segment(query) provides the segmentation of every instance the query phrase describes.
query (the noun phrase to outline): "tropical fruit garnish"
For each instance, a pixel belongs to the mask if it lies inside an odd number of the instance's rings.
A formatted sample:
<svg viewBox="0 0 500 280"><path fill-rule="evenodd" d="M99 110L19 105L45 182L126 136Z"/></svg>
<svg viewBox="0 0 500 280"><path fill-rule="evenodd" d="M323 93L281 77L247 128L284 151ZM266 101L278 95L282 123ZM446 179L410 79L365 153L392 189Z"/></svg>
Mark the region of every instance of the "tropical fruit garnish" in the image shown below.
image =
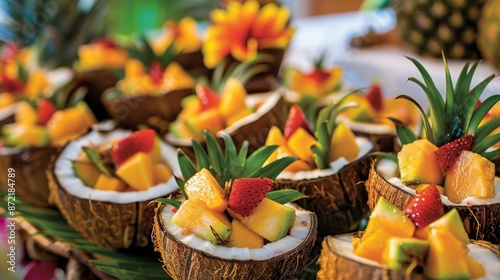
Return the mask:
<svg viewBox="0 0 500 280"><path fill-rule="evenodd" d="M307 120L301 107L295 104L290 107L288 116L282 133L279 127L272 127L267 136L266 145L277 145L278 147L264 164L269 164L278 159L288 156L296 156L297 160L288 166L277 178L274 187L278 189L295 189L305 193L309 198L296 202L303 208L315 212L321 222L319 224L319 234L323 236L346 232L354 230L367 212L365 190L363 186L355 183L366 180L369 163L367 156L374 146L372 142L365 137L358 137L342 122L336 122L336 118L340 112L353 105L343 105L344 100L350 95L346 95L343 99L329 104L320 111L314 126Z"/></svg>
<svg viewBox="0 0 500 280"><path fill-rule="evenodd" d="M116 191L144 191L155 185L167 182L172 176L172 172L161 157L160 143L153 129L145 129L134 132L126 137L117 141L100 143L99 146L87 146L83 147L81 156L72 162L75 174L85 185L99 190Z"/></svg>
<svg viewBox="0 0 500 280"><path fill-rule="evenodd" d="M178 161L172 160L176 155L175 149L164 142L150 128L133 132L128 130L115 129L111 131L101 131L95 130L69 143L58 153L49 169L50 192L56 206L70 225L92 243L100 247L117 248L145 247L149 242L152 225L151 221L155 209L148 204L154 199L168 195L178 190L173 174L179 172Z"/></svg>
<svg viewBox="0 0 500 280"><path fill-rule="evenodd" d="M155 249L160 252L167 272L172 278L183 279L203 277L215 273L220 276L220 269L233 269L237 278L265 271L276 277L293 277L300 271L296 270L303 265L304 256L298 256L310 250L316 231L316 219L314 214L289 203L305 196L299 192L290 190L280 191L271 191L274 178L296 158L286 157L263 167L263 163L277 147L262 147L247 157L248 145L246 141L238 151L228 133L221 134L224 141L224 151L210 132L205 132L206 150L197 140L192 140L195 153L196 164L181 150L177 153L183 178L175 177L184 198L166 198L157 200L169 204L158 207L153 238L156 245ZM185 270L191 265L185 259L168 257L171 250L189 254L201 265ZM273 271L273 267L284 258L290 260L297 266L285 272ZM262 260L270 264L262 267ZM247 270L241 270L244 265ZM192 271L187 275L188 270Z"/></svg>
<svg viewBox="0 0 500 280"><path fill-rule="evenodd" d="M100 38L92 40L89 44L82 45L78 47L79 64L78 65L81 70L111 69L121 69L124 67L125 63L129 57L129 53L125 49L121 48L110 38Z"/></svg>
<svg viewBox="0 0 500 280"><path fill-rule="evenodd" d="M494 252L494 246L490 244L492 251L485 250L482 246L471 243L456 209L451 210L444 215L443 206L437 195L437 190L433 184L418 193L417 197L406 205L404 209L412 209L412 213L405 213L382 197L377 202L370 217L365 231L357 234L349 234L337 236L329 236L324 240L319 262L320 270L317 275L319 279L338 279L355 275L364 279L370 279L377 275L386 275L389 279L414 278L425 277L431 279L474 279L484 277L493 279L497 275L500 261ZM428 225L422 226L423 220L411 220L415 213L419 213ZM430 201L425 198L436 197Z"/></svg>
<svg viewBox="0 0 500 280"><path fill-rule="evenodd" d="M466 229L471 239L484 239L493 242L497 241L497 233L500 220L496 215L487 215L494 209L499 209L498 196L500 186L495 179L495 166L494 161L500 158L500 149L494 146L500 142L500 135L497 131L500 120L488 116L500 99L500 95L491 95L480 103L479 99L484 90L496 75L491 75L478 83L475 87L470 86L479 63L478 61L471 66L467 62L453 85L446 59L443 54L446 77L446 91L443 95L439 92L430 75L417 60L410 58L422 75L423 82L413 77L409 79L419 85L423 90L429 102L430 114L428 115L414 99L408 96L400 96L415 104L422 115L423 135L418 136L405 125L400 125L395 129L402 144L402 150L395 156L388 156L396 161L395 172L387 172L388 176L383 175L378 163L373 167L367 186L370 208L380 195L388 198L387 193L397 191L399 199L391 199L391 202L401 208L414 192L413 188L421 184L435 184L445 188L442 200L448 208L457 208L464 221L468 221Z"/></svg>

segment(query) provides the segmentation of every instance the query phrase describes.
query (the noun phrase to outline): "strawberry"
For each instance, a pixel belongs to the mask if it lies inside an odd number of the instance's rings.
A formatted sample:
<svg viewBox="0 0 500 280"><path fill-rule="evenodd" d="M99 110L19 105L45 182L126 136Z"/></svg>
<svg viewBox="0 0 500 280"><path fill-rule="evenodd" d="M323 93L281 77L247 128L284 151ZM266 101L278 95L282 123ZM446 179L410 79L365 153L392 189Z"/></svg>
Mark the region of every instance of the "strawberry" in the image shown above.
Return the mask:
<svg viewBox="0 0 500 280"><path fill-rule="evenodd" d="M228 203L229 208L236 213L242 216L247 216L252 214L254 210L266 195L271 189L274 180L267 178L239 178L234 181L232 185Z"/></svg>
<svg viewBox="0 0 500 280"><path fill-rule="evenodd" d="M118 165L124 162L130 157L138 152L143 152L147 153L151 152L154 147L155 139L156 135L154 130L150 129L143 129L145 130L140 130L133 133L118 142L113 146L112 153L112 157L114 162Z"/></svg>
<svg viewBox="0 0 500 280"><path fill-rule="evenodd" d="M200 100L201 104L201 107L202 111L219 106L220 102L220 96L214 91L209 87L207 85L199 84L195 87L196 94Z"/></svg>
<svg viewBox="0 0 500 280"><path fill-rule="evenodd" d="M38 101L37 111L38 119L38 123L42 125L45 125L57 110L56 108L50 100L43 98Z"/></svg>
<svg viewBox="0 0 500 280"><path fill-rule="evenodd" d="M378 83L379 82L375 82L368 90L366 94L365 93L365 98L374 109L379 112L382 110L383 106L383 101L380 87Z"/></svg>
<svg viewBox="0 0 500 280"><path fill-rule="evenodd" d="M329 72L325 72L322 68L317 68L311 72L306 74L305 76L310 79L319 84L323 83L326 80L330 77L330 73Z"/></svg>
<svg viewBox="0 0 500 280"><path fill-rule="evenodd" d="M311 129L308 121L300 106L299 106L295 104L291 106L285 125L284 130L283 136L284 134L285 139L289 139L292 134L300 127L304 128L304 129L312 135L314 135L314 134Z"/></svg>
<svg viewBox="0 0 500 280"><path fill-rule="evenodd" d="M104 38L99 38L92 40L92 43L99 44L106 48L111 48L113 49L118 48L118 47L114 40L113 40L109 38L106 38L102 37Z"/></svg>
<svg viewBox="0 0 500 280"><path fill-rule="evenodd" d="M0 84L2 84L3 90L7 92L14 93L20 92L24 89L25 85L24 84L21 80L14 78L9 77L5 72L1 74L0 78Z"/></svg>
<svg viewBox="0 0 500 280"><path fill-rule="evenodd" d="M164 70L162 66L158 61L154 61L151 65L149 70L149 74L155 84L159 84L162 82L163 78L163 72Z"/></svg>
<svg viewBox="0 0 500 280"><path fill-rule="evenodd" d="M435 152L438 164L445 175L453 165L456 161L462 150L471 150L473 143L474 138L473 135L467 135L446 144L442 146Z"/></svg>
<svg viewBox="0 0 500 280"><path fill-rule="evenodd" d="M435 184L430 184L430 185L416 193L414 196L412 196L406 205L403 209L403 211L408 218L414 223L417 229L422 228L426 226L439 218L444 215L444 209L443 205L441 201L440 194Z"/></svg>

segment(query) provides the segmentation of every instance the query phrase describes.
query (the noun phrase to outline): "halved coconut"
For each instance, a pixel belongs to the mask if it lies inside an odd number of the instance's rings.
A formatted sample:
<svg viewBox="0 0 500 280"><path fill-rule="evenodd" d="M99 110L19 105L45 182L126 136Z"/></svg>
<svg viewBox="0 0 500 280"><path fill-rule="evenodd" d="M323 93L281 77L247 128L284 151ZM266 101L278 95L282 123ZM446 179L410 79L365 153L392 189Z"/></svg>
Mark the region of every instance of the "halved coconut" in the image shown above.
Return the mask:
<svg viewBox="0 0 500 280"><path fill-rule="evenodd" d="M266 244L261 248L256 249L229 247L218 245L202 239L193 234L183 235L182 229L171 221L174 214L170 205L162 205L157 208L152 236L156 251L160 252L164 270L174 279L289 279L293 279L298 276L305 264L313 247L316 236L317 220L314 213L304 210L294 204L285 204L295 209L296 217L288 235L278 241Z"/></svg>
<svg viewBox="0 0 500 280"><path fill-rule="evenodd" d="M56 147L42 147L23 149L16 149L4 147L0 151L0 166L1 170L0 177L0 191L7 192L8 183L8 168L13 168L15 171L15 178L9 178L15 180L15 194L27 202L34 205L46 207L50 207L48 182L45 171L50 164L52 157L61 149Z"/></svg>
<svg viewBox="0 0 500 280"><path fill-rule="evenodd" d="M7 106L3 108L0 108L0 129L3 125L7 124L12 123L15 121L14 114L15 116L15 111L16 103L14 103L12 104Z"/></svg>
<svg viewBox="0 0 500 280"><path fill-rule="evenodd" d="M368 177L370 162L368 154L374 150L374 145L369 139L362 137L356 137L356 142L361 148L357 158L353 162L348 162L343 158L331 163L331 169L318 169L310 171L290 172L283 172L278 176L274 182L274 188L279 189L295 189L305 194L308 198L297 200L297 204L310 211L315 212L318 217L318 234L322 237L330 235L348 232L355 230L359 225L362 219L368 215L367 194L363 183Z"/></svg>
<svg viewBox="0 0 500 280"><path fill-rule="evenodd" d="M374 261L354 255L352 241L353 236L359 236L360 233L353 234L347 234L336 236L328 236L323 241L319 261L320 269L317 274L317 279L326 279L330 280L339 279L384 279L388 280L392 279L396 280L403 279L413 280L422 279L428 279L422 274L414 272L410 274L405 271L396 270L392 270ZM491 250L483 246L472 244L468 244L469 251L468 255L483 265L487 276L480 279L498 279L500 276L500 256L495 255ZM499 246L490 244L485 246Z"/></svg>
<svg viewBox="0 0 500 280"><path fill-rule="evenodd" d="M162 134L166 132L168 128L168 123L174 120L181 111L181 100L185 97L193 94L193 89L180 89L157 95L142 95L120 96L116 88L110 88L104 92L102 99L103 104L108 112L117 122L119 126L131 129L136 129L140 125L146 124L154 128Z"/></svg>
<svg viewBox="0 0 500 280"><path fill-rule="evenodd" d="M283 129L287 114L288 108L283 96L283 90L280 89L269 93L247 95L247 105L252 106L256 104L262 103L258 109L253 113L237 121L230 126L218 132L218 134L223 133L228 133L235 143L236 147L240 147L245 140L249 142L249 152L252 152L265 144L268 132L273 125ZM193 155L191 139L179 139L174 137L171 132L166 134L166 141L183 150L188 155Z"/></svg>
<svg viewBox="0 0 500 280"><path fill-rule="evenodd" d="M471 197L465 199L459 204L452 203L444 196L440 196L446 212L454 208L458 210L470 239L481 240L486 240L495 243L500 243L500 178L496 177L495 180L496 193L495 198L489 199L479 199ZM395 163L389 160L381 158L373 162L368 179L365 184L368 192L368 206L373 209L380 196L382 196L397 207L403 209L409 199L416 193L415 190L402 184L396 173L397 167Z"/></svg>
<svg viewBox="0 0 500 280"><path fill-rule="evenodd" d="M73 171L72 162L80 157L83 146L94 145L124 138L133 132L126 130L115 130L108 132L102 132L94 130L76 140L69 142L55 158L48 172L50 192L51 197L59 210L71 226L91 242L99 246L113 248L143 247L148 244L152 227L152 221L154 214L154 206L149 206L150 201L179 190L173 176L168 182L153 186L144 191L120 192L98 190L85 186ZM175 149L165 143L161 143L161 151L162 157L171 168L174 174L179 174L180 170L177 162Z"/></svg>

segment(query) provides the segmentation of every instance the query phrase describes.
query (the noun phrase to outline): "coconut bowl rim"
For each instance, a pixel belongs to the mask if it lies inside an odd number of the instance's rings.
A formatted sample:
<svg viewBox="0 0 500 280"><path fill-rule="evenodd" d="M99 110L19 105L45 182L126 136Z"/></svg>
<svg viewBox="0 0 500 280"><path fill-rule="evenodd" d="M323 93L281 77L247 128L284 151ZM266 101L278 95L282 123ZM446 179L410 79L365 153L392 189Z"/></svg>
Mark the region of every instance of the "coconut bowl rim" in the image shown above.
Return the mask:
<svg viewBox="0 0 500 280"><path fill-rule="evenodd" d="M117 102L125 100L133 101L137 100L138 101L142 101L146 99L162 99L168 97L168 95L186 93L191 93L194 91L194 87L190 87L173 89L157 94L146 94L140 93L131 95L113 96L113 93L118 92L116 91L123 92L115 86L117 85L109 88L104 91L101 98L102 102L111 105Z"/></svg>
<svg viewBox="0 0 500 280"><path fill-rule="evenodd" d="M66 149L71 145L77 145L80 152L83 145L79 145L84 140L93 135L97 135L96 137L103 137L102 134L120 133L120 136L129 135L135 131L127 129L116 128L108 131L91 130L78 138L67 142L53 157L47 171L51 173L49 177L53 180L54 185L59 189L64 190L67 194L76 198L81 199L113 204L126 204L144 202L148 202L152 200L178 191L178 187L173 174L180 174L180 168L177 160L170 160L170 157L166 157L165 154L170 153L174 154L177 151L167 143L161 142L163 152L162 158L166 160L168 165L172 172L172 177L166 182L151 186L147 190L141 191L124 192L96 190L83 184L83 182L76 175L72 167L65 166L70 169L72 174L74 183L70 185L78 185L70 190L61 183L59 176L62 175L56 170L60 163L58 162ZM73 192L82 188L87 191L84 193L89 193L89 196L84 196L80 193ZM112 198L120 197L122 198L126 196L131 196L123 201L117 201ZM67 161L70 165L72 158L63 158L62 160ZM137 197L137 194L144 194L138 199L133 197ZM100 195L92 197L91 193L96 193ZM170 151L165 151L166 146ZM109 140L117 138L110 138ZM104 195L105 199L102 198Z"/></svg>
<svg viewBox="0 0 500 280"><path fill-rule="evenodd" d="M263 260L241 259L236 259L224 258L213 255L207 252L191 246L178 239L174 234L169 231L162 216L162 212L165 211L165 207L172 207L172 206L159 203L155 211L154 223L158 225L161 231L171 240L180 246L193 251L198 254L202 255L203 257L225 262L242 263L269 263L284 260L286 257L294 252L304 249L310 243L311 249L314 244L317 234L318 219L315 213L304 209L294 203L288 203L293 204L292 208L296 211L303 211L305 216L306 215L310 216L310 224L307 236L297 245L287 251ZM214 246L218 246L229 249L232 248L214 244ZM272 243L283 241L285 237L281 239ZM201 240L203 240L200 237L194 236ZM253 248L248 250L254 250Z"/></svg>

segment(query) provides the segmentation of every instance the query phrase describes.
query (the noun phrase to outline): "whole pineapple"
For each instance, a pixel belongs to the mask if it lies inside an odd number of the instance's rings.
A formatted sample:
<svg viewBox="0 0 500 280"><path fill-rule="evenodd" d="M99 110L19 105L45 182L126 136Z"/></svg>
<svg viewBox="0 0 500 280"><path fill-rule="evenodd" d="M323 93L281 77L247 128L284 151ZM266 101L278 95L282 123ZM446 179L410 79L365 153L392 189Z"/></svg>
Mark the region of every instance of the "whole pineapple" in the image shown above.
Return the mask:
<svg viewBox="0 0 500 280"><path fill-rule="evenodd" d="M478 24L479 28L477 42L480 51L483 57L489 62L497 69L500 70L500 0L488 0L483 9L481 18Z"/></svg>
<svg viewBox="0 0 500 280"><path fill-rule="evenodd" d="M476 43L477 34L478 30L477 23L481 15L481 10L486 0L474 0L470 1L464 0L395 0L392 4L397 16L397 26L401 39L416 53L428 56L441 57L441 48L449 58L478 58L480 55Z"/></svg>

